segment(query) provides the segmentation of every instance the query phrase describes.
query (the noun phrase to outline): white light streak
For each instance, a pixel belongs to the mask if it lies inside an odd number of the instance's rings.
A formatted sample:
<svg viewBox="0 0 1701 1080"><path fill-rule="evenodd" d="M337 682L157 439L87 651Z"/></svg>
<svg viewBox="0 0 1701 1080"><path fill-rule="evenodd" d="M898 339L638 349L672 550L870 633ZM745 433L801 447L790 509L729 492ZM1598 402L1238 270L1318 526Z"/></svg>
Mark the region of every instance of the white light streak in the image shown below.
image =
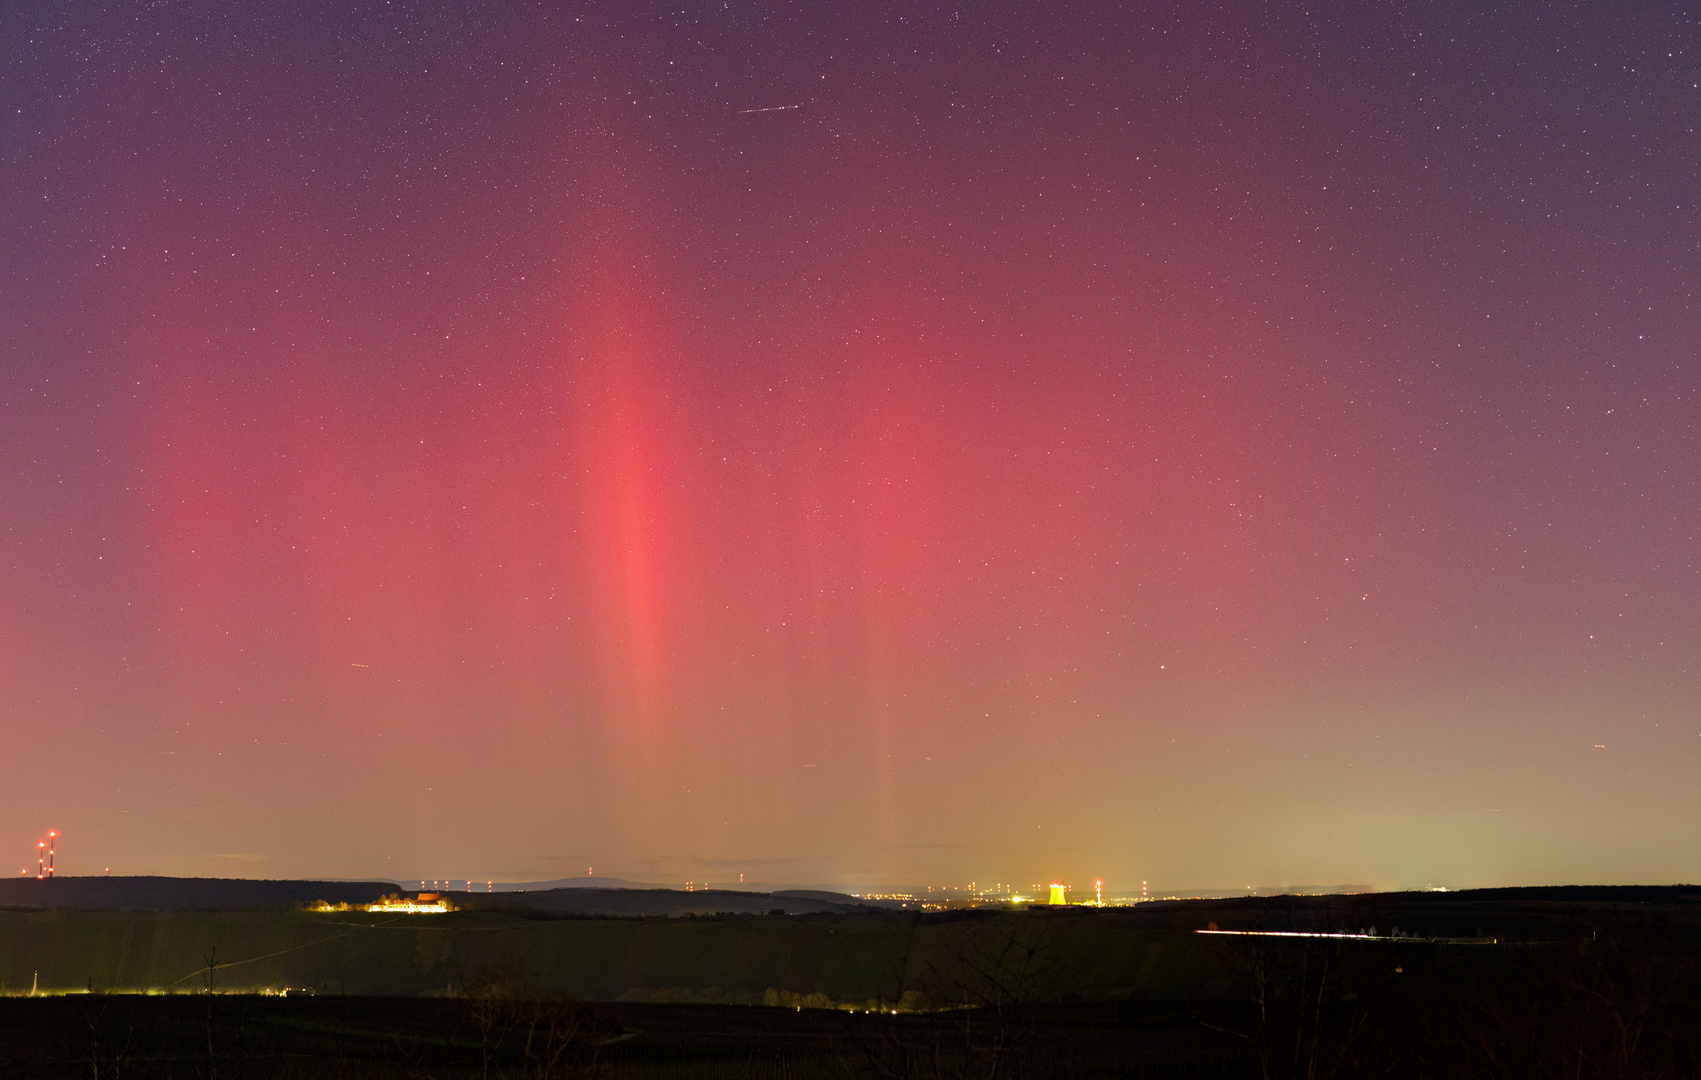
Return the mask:
<svg viewBox="0 0 1701 1080"><path fill-rule="evenodd" d="M1199 934L1249 936L1264 936L1300 938L1347 939L1356 940L1408 940L1385 935L1375 935L1360 933L1274 931L1226 930L1200 929L1194 932Z"/></svg>

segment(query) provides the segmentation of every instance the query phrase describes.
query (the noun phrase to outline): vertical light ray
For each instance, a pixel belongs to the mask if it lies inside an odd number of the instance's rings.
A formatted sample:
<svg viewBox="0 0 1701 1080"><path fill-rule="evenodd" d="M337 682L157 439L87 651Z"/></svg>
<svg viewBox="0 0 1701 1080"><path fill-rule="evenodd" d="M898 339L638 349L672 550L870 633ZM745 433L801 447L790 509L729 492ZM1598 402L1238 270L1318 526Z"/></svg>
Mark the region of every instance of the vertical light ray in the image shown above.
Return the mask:
<svg viewBox="0 0 1701 1080"><path fill-rule="evenodd" d="M564 471L571 477L577 503L563 521L582 533L581 564L571 572L585 581L599 689L606 767L622 829L630 836L642 835L666 817L673 804L656 796L665 786L674 677L671 652L675 612L689 605L681 577L671 569L684 555L668 549L684 542L672 496L681 483L678 456L670 453L664 376L657 352L664 333L656 286L637 269L650 252L630 204L638 200L619 168L619 155L610 149L610 159L589 166L598 198L582 213L580 230L565 242L573 270L568 277L560 330Z"/></svg>

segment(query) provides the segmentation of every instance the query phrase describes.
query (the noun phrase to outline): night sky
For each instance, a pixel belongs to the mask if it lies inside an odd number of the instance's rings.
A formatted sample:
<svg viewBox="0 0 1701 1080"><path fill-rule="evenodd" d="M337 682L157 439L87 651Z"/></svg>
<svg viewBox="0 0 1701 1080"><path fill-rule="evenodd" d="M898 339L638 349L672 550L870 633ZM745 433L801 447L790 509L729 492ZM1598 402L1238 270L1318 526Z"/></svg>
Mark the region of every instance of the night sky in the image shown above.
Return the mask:
<svg viewBox="0 0 1701 1080"><path fill-rule="evenodd" d="M860 886L1104 880L1107 891L1348 883L1397 886L1701 880L1701 213L1701 42L1694 16L1659 4L1296 3L986 4L24 3L0 7L0 867L59 828L64 872L531 880L596 873L650 881L835 883Z"/></svg>

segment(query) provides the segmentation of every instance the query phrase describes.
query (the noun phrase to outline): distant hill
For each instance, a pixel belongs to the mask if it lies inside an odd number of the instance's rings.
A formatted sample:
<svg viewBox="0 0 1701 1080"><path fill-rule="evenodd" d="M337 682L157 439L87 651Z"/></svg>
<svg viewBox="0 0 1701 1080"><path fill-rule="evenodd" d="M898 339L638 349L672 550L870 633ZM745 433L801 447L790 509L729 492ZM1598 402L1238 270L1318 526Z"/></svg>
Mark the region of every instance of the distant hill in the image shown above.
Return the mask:
<svg viewBox="0 0 1701 1080"><path fill-rule="evenodd" d="M455 903L470 910L523 910L645 917L727 914L846 914L898 908L896 903L861 900L845 894L806 890L786 890L764 893L729 890L685 890L652 888L598 888L560 888L493 894L449 892Z"/></svg>
<svg viewBox="0 0 1701 1080"><path fill-rule="evenodd" d="M153 876L60 876L48 879L0 879L0 906L76 910L157 910L168 911L265 909L323 900L335 903L372 903L384 895L403 891L396 883L165 877Z"/></svg>
<svg viewBox="0 0 1701 1080"><path fill-rule="evenodd" d="M159 910L0 910L0 1003L23 988L188 990L202 984L211 949L219 950L218 986L227 990L303 987L350 996L497 993L601 1000L803 1006L900 1000L910 988L937 1002L953 1001L1015 953L1040 961L1027 991L1040 999L1182 1002L1248 1000L1250 971L1303 972L1318 957L1381 983L1402 972L1463 988L1541 976L1551 957L1573 956L1583 967L1554 969L1576 973L1621 971L1631 981L1663 970L1701 973L1701 886L1573 887L1155 902L1120 908L1070 907L906 913L821 897L713 890L549 890L526 894L454 894L462 910L439 914L316 913L276 901L327 892L338 883L131 879L178 895L153 897ZM124 878L5 882L8 892L43 885L60 894ZM250 910L182 910L226 890ZM1673 1007L1691 1008L1697 992L1673 982ZM1370 940L1306 940L1315 933L1362 935ZM393 884L357 883L372 893L395 891ZM1233 931L1275 932L1276 938L1242 937ZM1668 956L1676 968L1638 966Z"/></svg>
<svg viewBox="0 0 1701 1080"><path fill-rule="evenodd" d="M496 882L492 890L496 892L532 892L556 889L629 889L682 890L682 883L640 881L610 877L582 876L529 882ZM722 890L762 894L789 893L803 893L829 895L839 897L848 895L845 887L829 884L765 881L734 884L725 881L717 883ZM478 882L474 882L472 892L481 892ZM706 888L709 883L700 883Z"/></svg>
<svg viewBox="0 0 1701 1080"><path fill-rule="evenodd" d="M32 878L0 879L0 907L72 910L236 911L269 909L318 901L358 904L370 903L387 894L417 892L385 880L369 882L156 877L60 877L42 880ZM451 890L446 893L460 906L476 910L509 910L648 917L711 914L846 914L898 907L890 902L866 901L841 893L813 890L750 892L731 890L686 890L616 884L616 879L598 879L595 887L509 889L497 894Z"/></svg>
<svg viewBox="0 0 1701 1080"><path fill-rule="evenodd" d="M558 889L665 889L671 886L658 883L637 881L608 877L581 876L577 877L518 883L495 883L494 892L511 892L520 891L531 892Z"/></svg>

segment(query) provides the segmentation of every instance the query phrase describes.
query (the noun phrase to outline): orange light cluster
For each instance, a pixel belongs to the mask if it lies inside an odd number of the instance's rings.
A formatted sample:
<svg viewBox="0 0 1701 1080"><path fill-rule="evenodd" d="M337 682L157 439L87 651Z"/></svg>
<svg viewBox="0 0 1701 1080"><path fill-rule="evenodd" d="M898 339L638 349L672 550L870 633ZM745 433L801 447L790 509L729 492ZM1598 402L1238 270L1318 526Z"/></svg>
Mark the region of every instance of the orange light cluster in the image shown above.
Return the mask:
<svg viewBox="0 0 1701 1080"><path fill-rule="evenodd" d="M44 840L38 842L38 868L37 879L53 878L55 871L56 839L58 835L57 830L50 830ZM28 876L27 868L21 868L19 873L23 876Z"/></svg>

